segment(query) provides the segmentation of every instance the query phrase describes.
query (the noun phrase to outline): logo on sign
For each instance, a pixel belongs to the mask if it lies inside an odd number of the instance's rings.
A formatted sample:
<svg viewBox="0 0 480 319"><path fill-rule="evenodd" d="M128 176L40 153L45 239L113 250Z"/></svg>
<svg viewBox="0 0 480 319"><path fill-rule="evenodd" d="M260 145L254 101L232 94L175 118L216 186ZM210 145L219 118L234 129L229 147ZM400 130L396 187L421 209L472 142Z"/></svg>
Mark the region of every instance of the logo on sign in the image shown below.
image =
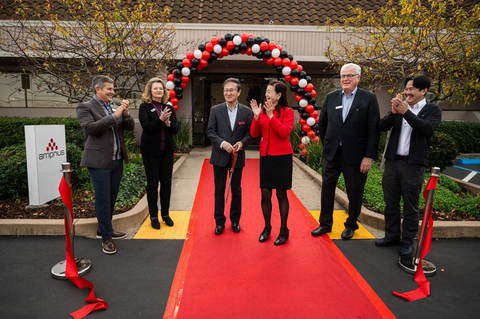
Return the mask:
<svg viewBox="0 0 480 319"><path fill-rule="evenodd" d="M65 150L58 150L58 146L53 139L52 137L46 148L46 152L44 153L40 153L39 156L39 160L48 159L50 159L56 156L61 156L65 155Z"/></svg>

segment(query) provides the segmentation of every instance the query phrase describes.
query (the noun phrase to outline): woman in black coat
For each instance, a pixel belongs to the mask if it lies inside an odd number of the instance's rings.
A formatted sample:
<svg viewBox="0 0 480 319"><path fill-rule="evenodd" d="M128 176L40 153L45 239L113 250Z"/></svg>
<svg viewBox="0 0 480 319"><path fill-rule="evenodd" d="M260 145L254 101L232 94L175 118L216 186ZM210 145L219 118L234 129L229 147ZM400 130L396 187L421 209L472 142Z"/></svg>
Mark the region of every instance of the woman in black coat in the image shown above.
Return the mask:
<svg viewBox="0 0 480 319"><path fill-rule="evenodd" d="M173 107L168 101L168 91L163 81L159 78L152 78L148 82L142 95L142 103L139 109L139 120L143 130L141 138L141 151L147 179L147 185L146 189L148 205L152 228L160 229L160 223L158 217L158 206L157 206L158 194L160 197L161 215L163 220L167 226L173 226L174 223L169 214L174 156L174 144L173 135L179 132L179 126L177 120L176 113ZM160 181L160 192L158 192L158 184Z"/></svg>

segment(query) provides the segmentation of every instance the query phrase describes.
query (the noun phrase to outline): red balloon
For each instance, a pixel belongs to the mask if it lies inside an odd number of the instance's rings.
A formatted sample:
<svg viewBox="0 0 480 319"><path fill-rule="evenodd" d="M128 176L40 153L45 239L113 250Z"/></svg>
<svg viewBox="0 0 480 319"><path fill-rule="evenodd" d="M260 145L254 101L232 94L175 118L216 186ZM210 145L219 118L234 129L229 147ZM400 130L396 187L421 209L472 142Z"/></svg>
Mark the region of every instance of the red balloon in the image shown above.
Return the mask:
<svg viewBox="0 0 480 319"><path fill-rule="evenodd" d="M304 90L307 92L311 92L312 91L314 87L313 84L309 83L305 86Z"/></svg>
<svg viewBox="0 0 480 319"><path fill-rule="evenodd" d="M172 90L169 90L169 96L170 98L174 98L176 95L176 93L174 89L170 89Z"/></svg>
<svg viewBox="0 0 480 319"><path fill-rule="evenodd" d="M292 77L291 82L290 80L291 85L295 85L294 86L298 85L299 81L299 78L297 77Z"/></svg>
<svg viewBox="0 0 480 319"><path fill-rule="evenodd" d="M219 43L219 39L215 37L213 37L212 36L211 41L212 46L214 46Z"/></svg>
<svg viewBox="0 0 480 319"><path fill-rule="evenodd" d="M271 57L270 58L266 60L266 63L269 65L273 65L274 61L274 59L275 58Z"/></svg>
<svg viewBox="0 0 480 319"><path fill-rule="evenodd" d="M276 66L280 66L282 63L282 59L279 57L275 58L274 59L274 63L272 63Z"/></svg>
<svg viewBox="0 0 480 319"><path fill-rule="evenodd" d="M268 43L268 49L271 51L276 48L276 43L272 41Z"/></svg>
<svg viewBox="0 0 480 319"><path fill-rule="evenodd" d="M285 67L290 65L290 59L288 58L284 58L282 61L282 65Z"/></svg>
<svg viewBox="0 0 480 319"><path fill-rule="evenodd" d="M187 59L184 59L182 62L183 66L189 68L191 67L191 60Z"/></svg>
<svg viewBox="0 0 480 319"><path fill-rule="evenodd" d="M195 57L194 56L193 52L189 51L186 55L187 59L191 60Z"/></svg>
<svg viewBox="0 0 480 319"><path fill-rule="evenodd" d="M229 55L229 50L228 49L224 47L223 49L222 47L222 53L221 53L223 56L224 57Z"/></svg>
<svg viewBox="0 0 480 319"><path fill-rule="evenodd" d="M243 33L239 36L241 36L242 42L247 42L248 36L246 33Z"/></svg>
<svg viewBox="0 0 480 319"><path fill-rule="evenodd" d="M302 96L297 94L296 92L295 95L295 101L298 102L303 98Z"/></svg>
<svg viewBox="0 0 480 319"><path fill-rule="evenodd" d="M320 140L319 136L315 136L313 139L313 143L317 144L321 141Z"/></svg>
<svg viewBox="0 0 480 319"><path fill-rule="evenodd" d="M302 143L300 143L299 146L301 149L305 149L306 147L306 145Z"/></svg>
<svg viewBox="0 0 480 319"><path fill-rule="evenodd" d="M224 55L222 53L222 52L218 54L218 59L224 58L223 57Z"/></svg>
<svg viewBox="0 0 480 319"><path fill-rule="evenodd" d="M299 120L299 124L302 126L306 124L307 124L305 119L301 118Z"/></svg>
<svg viewBox="0 0 480 319"><path fill-rule="evenodd" d="M313 105L309 104L305 107L305 111L309 113L311 113L315 110L314 109Z"/></svg>
<svg viewBox="0 0 480 319"><path fill-rule="evenodd" d="M201 60L200 58L199 64L202 68L208 66L208 61L206 59L202 58Z"/></svg>
<svg viewBox="0 0 480 319"><path fill-rule="evenodd" d="M252 51L251 47L248 47L246 51L247 56L248 55L252 55L253 52Z"/></svg>
<svg viewBox="0 0 480 319"><path fill-rule="evenodd" d="M298 62L294 60L293 59L290 63L290 67L292 70L297 68L298 64Z"/></svg>
<svg viewBox="0 0 480 319"><path fill-rule="evenodd" d="M207 43L205 46L206 51L211 52L213 51L214 45L211 43Z"/></svg>
<svg viewBox="0 0 480 319"><path fill-rule="evenodd" d="M306 124L305 124L303 125L302 126L302 130L306 132L312 131L311 130L310 125Z"/></svg>
<svg viewBox="0 0 480 319"><path fill-rule="evenodd" d="M189 81L189 77L187 76L181 76L180 78L182 83L188 83Z"/></svg>
<svg viewBox="0 0 480 319"><path fill-rule="evenodd" d="M206 51L203 51L202 54L203 59L207 60L209 59L211 55L210 52Z"/></svg>
<svg viewBox="0 0 480 319"><path fill-rule="evenodd" d="M280 51L282 51L282 46L281 45L277 45L276 48Z"/></svg>
<svg viewBox="0 0 480 319"><path fill-rule="evenodd" d="M285 75L284 78L286 82L290 82L292 77L290 74L289 75Z"/></svg>
<svg viewBox="0 0 480 319"><path fill-rule="evenodd" d="M315 131L311 130L307 132L307 135L310 139L311 140L315 138Z"/></svg>
<svg viewBox="0 0 480 319"><path fill-rule="evenodd" d="M260 42L260 50L262 51L266 51L268 48L268 44L266 42L262 42L261 44Z"/></svg>
<svg viewBox="0 0 480 319"><path fill-rule="evenodd" d="M234 41L228 41L226 45L226 47L228 50L232 50L235 46L236 45L232 42Z"/></svg>
<svg viewBox="0 0 480 319"><path fill-rule="evenodd" d="M173 106L174 104L174 106L178 104L178 99L175 97L171 98L170 97L170 102L171 102Z"/></svg>
<svg viewBox="0 0 480 319"><path fill-rule="evenodd" d="M252 34L250 34L249 33L248 38L252 38L255 39L255 36Z"/></svg>
<svg viewBox="0 0 480 319"><path fill-rule="evenodd" d="M312 117L316 119L318 119L319 113L318 115L318 111L315 110L311 112L310 115Z"/></svg>
<svg viewBox="0 0 480 319"><path fill-rule="evenodd" d="M187 83L182 82L180 85L183 89L186 89L187 87Z"/></svg>
<svg viewBox="0 0 480 319"><path fill-rule="evenodd" d="M303 156L307 157L308 153L308 149L306 148L301 150L303 151L301 152Z"/></svg>
<svg viewBox="0 0 480 319"><path fill-rule="evenodd" d="M303 71L303 67L300 65L298 65L297 68L299 71L299 72Z"/></svg>
<svg viewBox="0 0 480 319"><path fill-rule="evenodd" d="M314 97L316 96L316 91L314 90L311 91L311 96Z"/></svg>
<svg viewBox="0 0 480 319"><path fill-rule="evenodd" d="M174 110L177 111L178 111L179 108L178 105L174 105Z"/></svg>
<svg viewBox="0 0 480 319"><path fill-rule="evenodd" d="M240 50L240 54L244 55L247 51L246 50L242 50L241 52Z"/></svg>
<svg viewBox="0 0 480 319"><path fill-rule="evenodd" d="M173 81L175 77L173 74L169 74L167 77L167 81Z"/></svg>
<svg viewBox="0 0 480 319"><path fill-rule="evenodd" d="M202 65L198 65L197 67L197 71L201 71L203 68L203 66Z"/></svg>

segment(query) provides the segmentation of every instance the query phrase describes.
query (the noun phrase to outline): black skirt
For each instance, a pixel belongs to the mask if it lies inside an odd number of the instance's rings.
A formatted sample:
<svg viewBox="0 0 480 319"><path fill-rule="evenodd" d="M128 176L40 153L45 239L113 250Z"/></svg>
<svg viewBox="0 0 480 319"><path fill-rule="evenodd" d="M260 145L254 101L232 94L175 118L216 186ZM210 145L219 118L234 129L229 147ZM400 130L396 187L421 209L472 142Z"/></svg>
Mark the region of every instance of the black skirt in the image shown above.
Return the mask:
<svg viewBox="0 0 480 319"><path fill-rule="evenodd" d="M286 190L292 188L292 182L293 164L292 154L276 156L260 156L260 188L265 189L279 189Z"/></svg>

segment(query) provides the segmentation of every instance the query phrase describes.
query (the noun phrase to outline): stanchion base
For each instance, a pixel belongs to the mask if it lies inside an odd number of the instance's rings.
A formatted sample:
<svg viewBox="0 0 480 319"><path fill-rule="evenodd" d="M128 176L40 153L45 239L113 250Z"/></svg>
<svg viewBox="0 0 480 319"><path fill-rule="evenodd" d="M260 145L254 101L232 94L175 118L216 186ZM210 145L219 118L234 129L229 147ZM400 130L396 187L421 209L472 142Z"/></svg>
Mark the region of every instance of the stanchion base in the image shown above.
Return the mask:
<svg viewBox="0 0 480 319"><path fill-rule="evenodd" d="M411 274L415 274L416 270L415 264L414 261L415 257L407 258L401 258L401 256L398 260L398 266L403 270ZM422 260L422 266L424 274L427 277L435 275L435 274L437 270L436 266L432 263L428 261L424 260Z"/></svg>
<svg viewBox="0 0 480 319"><path fill-rule="evenodd" d="M91 261L87 259L79 258L75 258L75 261L77 266L78 276L82 276L86 274L91 270L92 266ZM63 260L52 267L51 273L54 278L63 280L64 279L68 279L65 274L66 268L66 260Z"/></svg>

